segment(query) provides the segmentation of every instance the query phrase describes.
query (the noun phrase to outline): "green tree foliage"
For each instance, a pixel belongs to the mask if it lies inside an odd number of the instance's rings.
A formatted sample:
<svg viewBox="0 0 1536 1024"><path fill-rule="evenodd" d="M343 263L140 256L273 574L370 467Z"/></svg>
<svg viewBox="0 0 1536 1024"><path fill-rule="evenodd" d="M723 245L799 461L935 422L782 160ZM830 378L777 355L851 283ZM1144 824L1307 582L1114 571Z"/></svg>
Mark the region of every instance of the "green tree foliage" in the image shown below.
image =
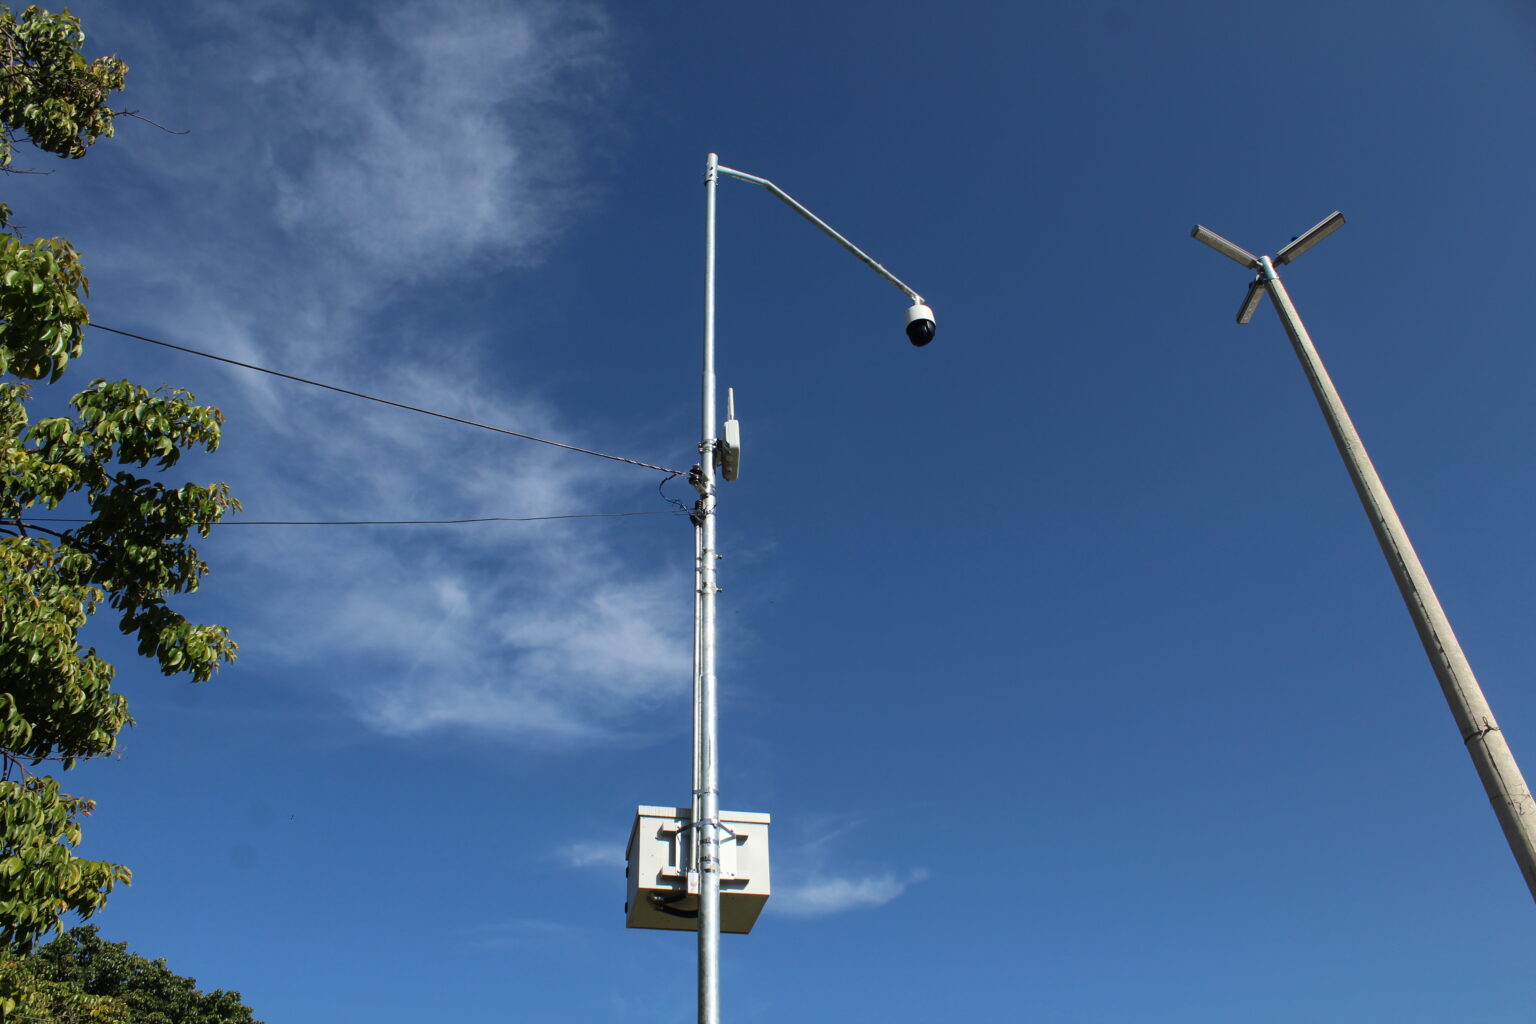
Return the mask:
<svg viewBox="0 0 1536 1024"><path fill-rule="evenodd" d="M0 56L6 80L0 99L0 121L4 125L0 148L0 165L10 166L16 140L20 137L44 152L67 158L80 158L98 138L113 136L116 111L106 104L112 93L123 89L127 66L114 56L87 61L79 50L85 39L79 20L67 11L54 14L30 5L18 20L8 8L0 7Z"/></svg>
<svg viewBox="0 0 1536 1024"><path fill-rule="evenodd" d="M92 802L61 792L56 780L31 770L47 761L69 768L78 760L110 753L130 717L124 697L112 691L114 667L79 642L80 628L105 605L163 673L205 681L237 651L223 627L191 624L167 602L196 590L208 568L188 541L238 506L223 483L171 485L155 478L191 449L217 450L223 417L217 409L198 406L186 392L97 380L73 398L71 415L30 419L31 381L55 381L81 352L88 284L73 247L60 237L24 243L16 234L0 234L0 625L0 948L25 951L70 912L88 915L101 907L115 884L131 880L126 867L74 856ZM105 102L123 83L126 66L110 56L87 62L79 52L85 38L77 18L29 7L18 17L0 5L0 167L8 167L18 140L64 158L78 158L99 138L111 135L115 112ZM85 523L62 530L36 519L39 510L68 512ZM8 223L9 210L0 206L0 224Z"/></svg>
<svg viewBox="0 0 1536 1024"><path fill-rule="evenodd" d="M39 150L65 158L82 158L95 140L113 135L113 121L119 112L106 105L111 93L123 88L127 66L113 56L88 61L79 53L85 37L78 20L67 11L55 15L30 5L18 19L9 8L0 5L0 169L10 170L18 141L29 142ZM4 295L0 305L0 373L11 372L28 379L57 379L71 356L79 356L86 314L77 294L87 288L74 248L64 238L38 239L29 245L7 236L0 254ZM0 203L0 228L9 224L11 209Z"/></svg>
<svg viewBox="0 0 1536 1024"><path fill-rule="evenodd" d="M197 990L194 979L173 974L162 959L152 961L128 951L126 944L103 941L94 927L78 927L63 934L27 957L0 961L0 1008L5 1005L7 985L23 993L3 1016L7 1024L32 1024L32 1020L63 1024L258 1024L238 992L215 991L207 994Z"/></svg>
<svg viewBox="0 0 1536 1024"><path fill-rule="evenodd" d="M52 979L50 970L33 955L21 956L0 952L0 1020L7 1024L133 1024L127 1007L118 999L87 994L78 984Z"/></svg>

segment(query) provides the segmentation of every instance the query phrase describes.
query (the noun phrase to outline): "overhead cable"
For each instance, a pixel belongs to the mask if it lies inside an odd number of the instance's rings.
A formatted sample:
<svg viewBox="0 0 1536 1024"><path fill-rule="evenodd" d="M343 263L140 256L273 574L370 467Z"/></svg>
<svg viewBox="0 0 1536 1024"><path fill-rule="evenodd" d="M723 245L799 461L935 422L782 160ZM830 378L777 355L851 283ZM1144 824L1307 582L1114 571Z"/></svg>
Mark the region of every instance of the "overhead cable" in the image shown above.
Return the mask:
<svg viewBox="0 0 1536 1024"><path fill-rule="evenodd" d="M632 517L658 515L683 515L688 513L670 509L612 513L591 513L517 517L501 516L437 520L336 520L314 521L280 520L236 520L188 524L194 526L328 526L412 525L453 525L495 522L525 522L576 519ZM90 523L96 521L91 519L33 516L20 519L0 520L0 523L13 523L24 526L36 523Z"/></svg>
<svg viewBox="0 0 1536 1024"><path fill-rule="evenodd" d="M90 323L94 328L171 349L273 376L420 414L581 453L674 475L681 475L681 471L637 460L605 453L402 403L372 395L252 364L96 323Z"/></svg>

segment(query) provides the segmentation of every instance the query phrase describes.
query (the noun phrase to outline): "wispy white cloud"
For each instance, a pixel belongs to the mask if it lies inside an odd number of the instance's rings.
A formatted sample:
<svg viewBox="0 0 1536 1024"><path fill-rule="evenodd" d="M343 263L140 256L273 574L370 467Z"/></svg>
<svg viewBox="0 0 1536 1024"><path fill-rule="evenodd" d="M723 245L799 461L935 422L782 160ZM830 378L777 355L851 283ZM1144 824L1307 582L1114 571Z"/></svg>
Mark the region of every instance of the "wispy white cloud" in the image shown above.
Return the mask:
<svg viewBox="0 0 1536 1024"><path fill-rule="evenodd" d="M890 902L902 895L908 887L927 878L926 871L918 870L901 877L891 874L856 877L820 876L802 883L777 888L766 906L779 913L800 917L824 916L856 909L880 906Z"/></svg>
<svg viewBox="0 0 1536 1024"><path fill-rule="evenodd" d="M477 925L460 929L454 934L462 948L478 951L497 951L528 948L546 948L551 943L564 944L580 940L583 934L581 929L564 922L530 918L525 918Z"/></svg>
<svg viewBox="0 0 1536 1024"><path fill-rule="evenodd" d="M194 131L173 145L157 138L125 151L145 177L172 197L153 221L119 234L120 256L172 292L187 281L186 264L196 264L198 285L222 276L214 307L226 322L256 319L264 329L263 346L291 356L346 353L348 329L403 283L461 279L505 260L532 260L592 198L572 171L581 140L603 123L601 100L619 76L603 8L578 2L464 0L439 4L381 3L344 17L313 5L269 2L209 3L198 12L204 46L175 56L175 70L152 62L129 77L132 101ZM166 250L167 260L142 261L145 242Z"/></svg>
<svg viewBox="0 0 1536 1024"><path fill-rule="evenodd" d="M883 905L897 899L913 885L926 879L929 873L920 867L900 872L887 869L872 870L843 854L849 836L869 833L863 815L845 810L834 813L807 811L799 816L801 834L798 840L778 841L775 848L774 891L766 907L777 913L797 917L816 917Z"/></svg>
<svg viewBox="0 0 1536 1024"><path fill-rule="evenodd" d="M622 865L625 859L623 850L619 844L607 841L587 840L574 842L561 847L558 853L559 859L572 868L587 868L598 867L606 869Z"/></svg>
<svg viewBox="0 0 1536 1024"><path fill-rule="evenodd" d="M111 315L97 317L254 362L546 437L586 439L535 392L489 394L476 374L493 339L468 334L422 340L391 305L412 294L423 303L452 303L455 283L528 266L592 200L570 185L581 138L603 124L601 98L619 74L601 7L578 2L464 0L439 4L381 3L344 22L323 7L285 0L203 4L192 27L204 44L176 55L157 48L152 28L125 17L114 22L136 64L132 104L194 132L186 138L124 146L135 187L161 193L152 222L133 205L113 207L119 224L87 251L94 279L117 284ZM238 607L228 618L248 665L281 671L297 685L331 690L364 726L392 736L464 728L537 743L591 743L618 736L637 712L688 687L688 581L631 542L644 523L578 524L219 533L213 587ZM421 519L630 510L655 485L625 468L237 372L220 402L232 418L216 465L258 519ZM248 125L282 126L258 136Z"/></svg>
<svg viewBox="0 0 1536 1024"><path fill-rule="evenodd" d="M554 179L548 151L565 141L555 118L574 82L586 91L612 73L602 57L608 31L599 10L582 4L459 4L380 7L370 28L340 50L334 33L309 34L265 55L252 72L253 85L281 94L292 107L294 134L326 143L274 165L279 221L297 237L335 240L353 257L404 278L452 275L455 265L478 252L522 252L548 237L571 202L566 181Z"/></svg>
<svg viewBox="0 0 1536 1024"><path fill-rule="evenodd" d="M680 567L665 569L623 553L617 543L628 534L593 525L556 523L353 530L345 534L297 533L274 553L269 539L244 535L232 558L242 570L269 575L287 596L279 607L253 608L245 631L265 652L291 666L322 664L352 666L328 675L360 720L381 732L400 736L454 727L543 741L594 742L613 735L633 712L687 689L690 658L686 631L690 589ZM600 509L616 489L610 472L556 452L512 450L494 438L455 441L459 458L436 465L435 437L404 429L386 410L373 430L345 432L327 451L305 450L306 472L317 476L318 493L270 479L262 493L290 492L285 516L312 517L318 505L371 509L370 517L413 519L485 514L553 514ZM419 485L410 495L399 492L403 465ZM372 451L391 452L388 462L369 457Z"/></svg>

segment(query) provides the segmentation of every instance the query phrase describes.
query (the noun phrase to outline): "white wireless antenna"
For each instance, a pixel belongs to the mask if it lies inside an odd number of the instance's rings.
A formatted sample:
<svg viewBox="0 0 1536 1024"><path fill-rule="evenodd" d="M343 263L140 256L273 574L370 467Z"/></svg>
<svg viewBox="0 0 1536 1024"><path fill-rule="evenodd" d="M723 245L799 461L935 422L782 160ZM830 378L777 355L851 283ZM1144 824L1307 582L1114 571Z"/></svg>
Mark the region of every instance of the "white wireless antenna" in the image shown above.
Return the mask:
<svg viewBox="0 0 1536 1024"><path fill-rule="evenodd" d="M741 449L740 426L734 412L734 388L727 388L727 418L723 425L723 435L719 451L722 474L726 481L734 481L738 480Z"/></svg>

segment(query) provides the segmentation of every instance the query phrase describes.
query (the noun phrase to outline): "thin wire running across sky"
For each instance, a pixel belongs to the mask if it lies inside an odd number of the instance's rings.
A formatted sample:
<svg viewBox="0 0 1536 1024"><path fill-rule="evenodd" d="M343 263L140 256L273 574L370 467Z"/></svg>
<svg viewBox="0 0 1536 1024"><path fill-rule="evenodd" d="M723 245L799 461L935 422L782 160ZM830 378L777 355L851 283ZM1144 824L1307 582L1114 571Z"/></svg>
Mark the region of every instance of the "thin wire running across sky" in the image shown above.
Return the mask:
<svg viewBox="0 0 1536 1024"><path fill-rule="evenodd" d="M597 451L406 404L221 356L95 323L90 323L96 329L265 374L432 417L598 457L674 475L684 475L682 471Z"/></svg>
<svg viewBox="0 0 1536 1024"><path fill-rule="evenodd" d="M611 513L587 513L516 517L504 516L435 520L330 520L322 521L236 520L191 524L197 526L364 526L429 525L454 525L496 522L529 522L574 519L615 518L660 515L685 516L688 512L670 509ZM35 523L89 523L95 521L89 519L54 517L29 516L19 520L5 520L23 526Z"/></svg>

